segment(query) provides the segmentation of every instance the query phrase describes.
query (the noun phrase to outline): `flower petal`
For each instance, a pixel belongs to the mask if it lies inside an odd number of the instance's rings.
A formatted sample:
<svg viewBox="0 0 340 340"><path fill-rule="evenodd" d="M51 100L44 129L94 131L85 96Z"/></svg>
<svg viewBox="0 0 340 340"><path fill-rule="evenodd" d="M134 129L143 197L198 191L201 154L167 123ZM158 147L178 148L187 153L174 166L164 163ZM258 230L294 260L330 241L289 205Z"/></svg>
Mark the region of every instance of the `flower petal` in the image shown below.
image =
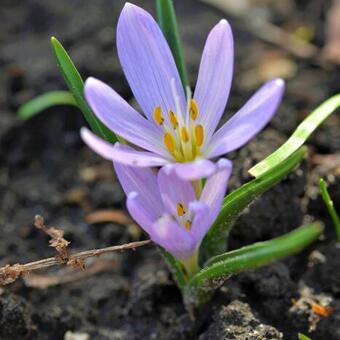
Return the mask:
<svg viewBox="0 0 340 340"><path fill-rule="evenodd" d="M152 169L127 166L114 162L114 168L120 183L127 197L127 207L131 215L138 224L148 233L150 233L152 225L164 213L164 209L158 187L156 174Z"/></svg>
<svg viewBox="0 0 340 340"><path fill-rule="evenodd" d="M221 208L222 203L226 192L228 181L232 171L232 162L226 159L220 159L217 163L218 171L207 179L201 195L200 200L206 204L209 208L209 216L211 220L211 225L216 218Z"/></svg>
<svg viewBox="0 0 340 340"><path fill-rule="evenodd" d="M216 128L219 121L224 111L229 95L232 80L234 51L233 46L233 38L231 28L226 20L221 20L210 32L205 45L200 65L198 78L194 94L194 98L198 105L199 110L198 121L202 124L205 129L205 145L207 144Z"/></svg>
<svg viewBox="0 0 340 340"><path fill-rule="evenodd" d="M133 191L128 194L127 203L127 208L129 212L132 217L142 228L146 232L150 235L153 230L153 226L155 222L159 217L156 212L153 208L143 196Z"/></svg>
<svg viewBox="0 0 340 340"><path fill-rule="evenodd" d="M88 103L98 118L110 129L118 135L138 146L157 153L166 155L167 153L162 142L163 138L161 132L156 126L146 119L136 111L118 94L110 87L104 83L94 78L88 78L85 84L84 91L85 96Z"/></svg>
<svg viewBox="0 0 340 340"><path fill-rule="evenodd" d="M194 201L196 202L191 202L190 206L190 210L194 217L193 218L190 231L191 235L194 239L198 247L211 225L211 223L209 224L210 220L208 217L209 212L209 208L204 202L200 201Z"/></svg>
<svg viewBox="0 0 340 340"><path fill-rule="evenodd" d="M163 203L165 208L168 213L174 216L177 216L177 204L181 203L186 211L188 211L190 202L196 200L194 189L191 182L179 178L173 166L165 166L159 170L157 178L159 188Z"/></svg>
<svg viewBox="0 0 340 340"><path fill-rule="evenodd" d="M262 130L272 117L281 101L284 90L284 81L281 79L276 79L268 82L259 89L238 112L219 129L213 136L207 154L210 158L222 155L241 147L257 134L261 130Z"/></svg>
<svg viewBox="0 0 340 340"><path fill-rule="evenodd" d="M195 241L192 237L190 231L185 230L184 228L180 226L168 215L164 215L153 225L152 230L149 234L152 240L164 248L170 253L177 258L182 260L186 260L191 257L195 250L197 245Z"/></svg>
<svg viewBox="0 0 340 340"><path fill-rule="evenodd" d="M103 140L86 128L81 128L81 136L84 142L94 151L104 158L113 161L121 163L126 165L142 167L155 167L164 165L168 163L169 161L151 152L139 151L134 150L133 148L126 145L121 145L120 143L116 143L113 145Z"/></svg>
<svg viewBox="0 0 340 340"><path fill-rule="evenodd" d="M124 165L114 162L114 168L118 177L120 183L126 195L132 192L136 192L141 195L143 199L147 201L154 209L157 213L157 219L161 215L164 210L157 182L157 177L155 173L152 169L148 168L144 168L134 167Z"/></svg>
<svg viewBox="0 0 340 340"><path fill-rule="evenodd" d="M204 188L200 197L199 202L192 203L191 207L194 211L194 218L191 227L192 236L193 236L197 244L201 244L200 243L212 225L220 211L227 186L228 180L231 174L232 164L229 160L224 159L220 159L217 164L218 169L216 173L209 177L206 182Z"/></svg>
<svg viewBox="0 0 340 340"><path fill-rule="evenodd" d="M216 167L215 163L212 162L206 159L198 159L194 161L186 163L177 163L173 165L175 169L178 176L183 179L192 181L195 180L210 176L212 174L216 171L217 167Z"/></svg>
<svg viewBox="0 0 340 340"><path fill-rule="evenodd" d="M137 6L126 3L122 11L118 22L117 31L117 46L119 58L126 77L134 95L141 107L147 117L151 119L155 108L160 106L166 114L170 110L176 111L176 107L171 84L173 82L179 98L181 110L184 112L185 106L185 97L175 62L169 47L158 25L149 13Z"/></svg>

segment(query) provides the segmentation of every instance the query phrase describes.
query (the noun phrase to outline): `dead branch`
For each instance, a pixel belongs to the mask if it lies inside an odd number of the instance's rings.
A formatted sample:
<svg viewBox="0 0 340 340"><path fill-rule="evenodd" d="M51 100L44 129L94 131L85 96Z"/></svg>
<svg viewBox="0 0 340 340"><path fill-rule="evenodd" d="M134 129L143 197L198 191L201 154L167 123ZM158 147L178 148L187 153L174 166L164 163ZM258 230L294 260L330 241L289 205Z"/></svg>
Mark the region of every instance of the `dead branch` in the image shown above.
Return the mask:
<svg viewBox="0 0 340 340"><path fill-rule="evenodd" d="M288 51L295 56L301 58L313 58L319 53L319 49L314 45L291 35L279 27L271 23L261 19L255 20L253 16L251 18L249 7L247 10L247 2L244 3L244 6L238 6L241 4L235 1L217 0L199 0L201 1L215 7L228 14L241 19L245 28L250 32L262 40L278 46Z"/></svg>
<svg viewBox="0 0 340 340"><path fill-rule="evenodd" d="M50 246L56 249L58 256L63 263L67 263L68 259L67 247L71 243L65 239L64 236L64 232L63 230L52 227L49 228L45 226L44 218L40 215L36 215L34 221L34 225L36 228L41 230L51 238L49 242Z"/></svg>
<svg viewBox="0 0 340 340"><path fill-rule="evenodd" d="M17 280L21 276L27 274L32 271L57 265L61 265L64 264L69 266L84 267L84 260L88 258L93 257L99 256L107 253L126 250L131 249L135 249L146 245L151 243L151 239L142 241L133 242L121 245L116 245L98 249L94 249L81 252L68 256L67 261L63 260L58 256L48 258L24 264L7 265L1 268L0 269L0 285L4 285L9 284Z"/></svg>
<svg viewBox="0 0 340 340"><path fill-rule="evenodd" d="M31 273L23 278L26 286L41 289L45 289L49 287L82 280L88 277L102 272L116 270L119 266L119 261L116 259L98 259L88 266L85 271L80 271L76 269L68 267L64 267L58 271L54 273L46 274L35 274Z"/></svg>

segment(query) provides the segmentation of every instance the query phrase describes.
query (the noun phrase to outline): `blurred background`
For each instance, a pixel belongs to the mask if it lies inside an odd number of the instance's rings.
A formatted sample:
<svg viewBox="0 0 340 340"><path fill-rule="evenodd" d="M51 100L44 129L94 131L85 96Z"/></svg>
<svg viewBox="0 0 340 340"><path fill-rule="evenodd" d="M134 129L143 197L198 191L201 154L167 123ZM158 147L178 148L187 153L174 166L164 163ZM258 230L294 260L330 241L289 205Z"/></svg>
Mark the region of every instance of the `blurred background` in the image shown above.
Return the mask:
<svg viewBox="0 0 340 340"><path fill-rule="evenodd" d="M34 228L32 222L35 214L43 214L48 224L64 229L73 251L118 244L143 238L142 234L125 213L123 194L116 180L110 163L102 160L84 146L79 136L79 129L86 124L79 110L67 106L49 109L28 121L19 120L16 113L21 104L47 91L66 89L50 47L50 36L57 37L69 53L83 78L93 76L107 82L120 94L135 104L119 63L115 43L115 28L124 0L0 0L0 264L31 261L54 255L54 250L48 247L48 237ZM340 92L340 0L320 0L237 0L174 0L192 88L195 84L201 54L208 31L222 18L227 18L233 29L235 44L235 68L231 95L224 119L237 111L260 85L273 77L283 77L287 82L286 94L277 114L265 131L246 147L230 156L235 162L234 173L230 185L232 189L249 179L247 170L280 145L311 110L331 95ZM151 331L159 339L171 339L170 334L180 339L196 338L213 321L204 319L203 325L191 322L182 307L180 297L156 251L150 247L135 252L119 254L91 264L92 271L79 274L67 270L51 276L32 276L0 290L0 339L36 338L63 339L66 333L80 330L96 339L148 339ZM241 219L242 228L235 230L231 239L231 248L277 236L298 226L309 218L327 218L318 195L317 180L322 175L330 182L330 190L336 205L340 202L340 190L336 183L340 175L340 128L339 115L333 114L313 136L310 142L310 155L301 168L254 205ZM287 313L290 294L281 310L257 310L267 321L281 331L290 332L308 327L306 321L287 314L287 324L282 326L276 314ZM298 262L285 265L284 272L291 268L291 277L278 277L297 293ZM332 339L337 325L326 324L317 338ZM133 2L155 14L154 0ZM339 300L340 280L328 289ZM305 279L312 281L315 273L308 272ZM257 278L250 278L247 282L254 285ZM273 301L269 297L267 309Z"/></svg>

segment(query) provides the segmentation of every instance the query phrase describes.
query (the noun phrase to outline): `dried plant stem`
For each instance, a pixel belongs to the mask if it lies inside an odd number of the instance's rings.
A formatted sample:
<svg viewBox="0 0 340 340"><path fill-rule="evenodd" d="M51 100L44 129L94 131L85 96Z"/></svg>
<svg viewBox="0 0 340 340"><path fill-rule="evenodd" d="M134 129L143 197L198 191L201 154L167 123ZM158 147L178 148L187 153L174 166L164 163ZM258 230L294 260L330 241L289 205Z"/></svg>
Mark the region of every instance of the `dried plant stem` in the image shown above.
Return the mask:
<svg viewBox="0 0 340 340"><path fill-rule="evenodd" d="M108 253L118 251L122 251L130 249L133 249L144 246L151 243L151 239L142 241L133 242L121 245L117 245L98 249L94 249L85 251L70 255L66 261L58 256L48 258L24 264L15 264L11 266L7 265L1 268L0 269L0 285L8 284L13 282L17 279L23 274L26 274L32 271L53 266L62 264L80 267L83 267L85 259L92 257L94 257Z"/></svg>
<svg viewBox="0 0 340 340"><path fill-rule="evenodd" d="M240 5L240 2L235 1L217 0L200 0L201 2L209 4L228 14L241 19L243 23L243 27L262 40L276 45L288 51L297 57L304 58L315 58L319 52L319 49L314 45L288 33L279 27L271 23L253 16L252 14L250 1L241 2L244 6Z"/></svg>

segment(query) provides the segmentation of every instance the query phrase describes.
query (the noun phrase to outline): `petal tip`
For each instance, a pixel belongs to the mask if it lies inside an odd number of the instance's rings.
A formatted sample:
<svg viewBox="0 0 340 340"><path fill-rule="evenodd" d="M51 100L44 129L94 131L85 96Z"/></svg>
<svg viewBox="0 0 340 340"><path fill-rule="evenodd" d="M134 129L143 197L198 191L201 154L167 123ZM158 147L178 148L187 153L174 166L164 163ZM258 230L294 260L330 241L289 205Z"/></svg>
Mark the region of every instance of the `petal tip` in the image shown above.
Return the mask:
<svg viewBox="0 0 340 340"><path fill-rule="evenodd" d="M217 27L226 34L230 35L232 34L232 30L231 26L227 20L225 19L221 19L216 26Z"/></svg>
<svg viewBox="0 0 340 340"><path fill-rule="evenodd" d="M128 200L132 200L138 197L139 195L136 191L132 191L127 194L127 198Z"/></svg>
<svg viewBox="0 0 340 340"><path fill-rule="evenodd" d="M82 127L80 130L80 135L83 140L86 141L86 140L90 135L91 134L90 130L86 127Z"/></svg>
<svg viewBox="0 0 340 340"><path fill-rule="evenodd" d="M285 85L285 81L281 78L275 78L273 81L273 83L278 87L282 87L282 89Z"/></svg>
<svg viewBox="0 0 340 340"><path fill-rule="evenodd" d="M228 21L224 18L220 20L218 24L222 26L224 26L230 28L230 25Z"/></svg>
<svg viewBox="0 0 340 340"><path fill-rule="evenodd" d="M122 13L129 12L144 12L144 10L140 7L132 3L128 2L126 2L123 8L121 13L124 14Z"/></svg>
<svg viewBox="0 0 340 340"><path fill-rule="evenodd" d="M87 78L84 84L84 93L86 97L86 93L90 90L90 91L94 88L99 86L103 83L101 81L93 77L88 77L90 78Z"/></svg>
<svg viewBox="0 0 340 340"><path fill-rule="evenodd" d="M164 172L166 175L170 175L174 170L174 166L171 164L167 164L161 168L160 171L160 172Z"/></svg>
<svg viewBox="0 0 340 340"><path fill-rule="evenodd" d="M218 160L217 165L219 170L227 169L231 169L232 167L232 162L229 160L225 158L222 158Z"/></svg>

